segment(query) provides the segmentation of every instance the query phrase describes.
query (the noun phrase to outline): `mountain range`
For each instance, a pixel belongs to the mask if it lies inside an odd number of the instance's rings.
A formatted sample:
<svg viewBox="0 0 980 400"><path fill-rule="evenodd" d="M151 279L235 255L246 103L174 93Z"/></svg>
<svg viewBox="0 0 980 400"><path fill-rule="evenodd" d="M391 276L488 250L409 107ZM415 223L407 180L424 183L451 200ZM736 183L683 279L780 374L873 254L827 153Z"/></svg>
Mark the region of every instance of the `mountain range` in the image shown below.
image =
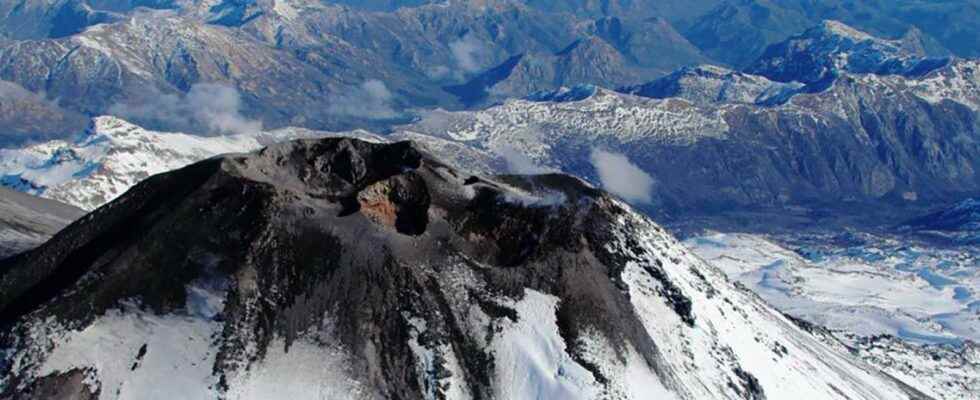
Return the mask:
<svg viewBox="0 0 980 400"><path fill-rule="evenodd" d="M387 140L409 139L438 148L435 152L469 170L527 172L546 170L564 171L602 185L600 166L594 161L596 149L624 156L649 178L650 187L635 204L648 212L665 217L796 206L821 209L882 212L962 199L980 191L977 138L980 103L980 66L975 59L932 59L899 41L878 39L835 22L828 22L784 43L777 43L755 64L758 75L709 65L686 67L651 82L611 90L589 85L541 92L476 111L427 110L413 121L390 128ZM139 159L151 158L118 186L107 190L103 184L78 183L84 168L105 152L74 162L71 179L64 173L66 160L55 160L61 152L85 153L81 147L112 148L112 143L87 134L74 145L59 141L6 150L0 156L4 185L92 210L146 176L222 152L255 149L260 142L250 138L242 142L239 137L262 136L281 139L328 133L292 128L196 140L201 148L194 157L165 156L162 149L184 154L183 145L161 145ZM104 117L95 120L95 131L108 131L98 124L118 124L126 130L139 129L118 118ZM103 194L61 193L63 183ZM130 138L180 138L166 134L133 134ZM812 76L795 76L793 71L824 71ZM216 144L229 140L248 144L225 147ZM838 60L820 65L808 65L818 60Z"/></svg>
<svg viewBox="0 0 980 400"><path fill-rule="evenodd" d="M482 107L512 96L523 97L535 91L585 84L614 87L644 83L684 66L708 63L739 69L751 66L769 47L827 19L837 19L879 35L898 38L931 57L977 57L974 23L951 23L942 18L967 21L978 13L976 0L956 0L937 5L905 0L898 5L875 2L832 2L741 0L570 2L559 5L533 0L367 2L303 0L159 0L122 2L93 0L25 0L0 7L0 80L36 104L15 114L0 112L2 125L14 128L7 143L68 136L84 128L85 118L112 113L152 129L216 133L223 131L182 113L178 106L187 97L219 110L241 111L240 117L265 124L267 129L295 126L317 129L384 128L411 119L417 109ZM204 86L193 96L198 85L221 85L235 95L199 96L216 89Z"/></svg>

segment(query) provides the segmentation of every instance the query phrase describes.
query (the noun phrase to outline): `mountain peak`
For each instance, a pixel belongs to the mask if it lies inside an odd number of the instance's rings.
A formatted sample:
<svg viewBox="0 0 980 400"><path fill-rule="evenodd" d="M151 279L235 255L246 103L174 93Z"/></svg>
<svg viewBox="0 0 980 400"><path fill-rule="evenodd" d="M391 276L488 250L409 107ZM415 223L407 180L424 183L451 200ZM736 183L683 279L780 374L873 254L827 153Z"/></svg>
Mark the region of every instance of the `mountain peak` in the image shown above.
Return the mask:
<svg viewBox="0 0 980 400"><path fill-rule="evenodd" d="M819 32L829 34L846 38L857 42L869 40L880 40L869 34L852 27L842 22L835 20L824 20L817 27L813 28L815 32Z"/></svg>
<svg viewBox="0 0 980 400"><path fill-rule="evenodd" d="M409 142L380 144L342 138L292 141L255 152L213 158L145 180L118 199L67 228L44 245L1 266L0 301L3 376L10 378L0 393L124 393L135 398L159 398L159 390L146 382L180 382L180 397L252 399L287 388L299 398L336 397L374 398L645 398L649 397L686 399L783 398L795 392L810 398L904 399L920 395L814 337L690 253L659 226L611 197L567 175L475 175L450 167Z"/></svg>
<svg viewBox="0 0 980 400"><path fill-rule="evenodd" d="M123 119L116 116L108 115L92 117L89 126L84 132L83 138L89 138L97 136L106 137L126 137L134 134L138 136L144 132L144 129Z"/></svg>
<svg viewBox="0 0 980 400"><path fill-rule="evenodd" d="M750 73L764 76L775 81L786 82L794 81L826 87L838 75L843 73L889 75L921 75L948 63L943 59L929 59L922 43L910 44L903 40L892 40L872 36L837 21L825 21L821 24L799 35L769 46L758 60L745 70Z"/></svg>

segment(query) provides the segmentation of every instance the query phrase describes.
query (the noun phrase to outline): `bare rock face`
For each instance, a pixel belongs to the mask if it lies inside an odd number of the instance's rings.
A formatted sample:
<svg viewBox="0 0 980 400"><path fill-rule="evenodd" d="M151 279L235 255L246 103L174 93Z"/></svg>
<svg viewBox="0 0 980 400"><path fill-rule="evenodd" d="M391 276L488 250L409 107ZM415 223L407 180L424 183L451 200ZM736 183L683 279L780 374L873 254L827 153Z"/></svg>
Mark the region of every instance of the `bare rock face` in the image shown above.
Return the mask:
<svg viewBox="0 0 980 400"><path fill-rule="evenodd" d="M97 388L91 388L85 381L86 375L85 371L77 370L72 370L64 373L54 374L44 377L35 382L30 393L25 393L24 397L29 399L66 400L95 400L99 398L100 392Z"/></svg>
<svg viewBox="0 0 980 400"><path fill-rule="evenodd" d="M451 168L408 143L377 144L348 139L290 141L252 153L213 158L170 173L153 176L76 223L39 248L0 264L0 397L14 399L59 396L162 398L153 388L168 383L167 396L185 398L532 398L719 398L763 399L800 391L815 398L921 398L920 394L812 337L750 293L731 284L723 274L688 253L662 229L613 198L569 176L474 176Z"/></svg>

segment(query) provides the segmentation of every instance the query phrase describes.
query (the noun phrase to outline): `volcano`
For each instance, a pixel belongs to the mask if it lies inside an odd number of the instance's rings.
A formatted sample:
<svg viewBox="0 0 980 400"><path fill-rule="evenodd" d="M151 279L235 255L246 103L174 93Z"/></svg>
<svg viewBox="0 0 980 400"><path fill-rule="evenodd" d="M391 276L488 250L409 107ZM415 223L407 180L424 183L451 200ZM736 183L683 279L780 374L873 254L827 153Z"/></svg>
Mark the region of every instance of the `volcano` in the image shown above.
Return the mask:
<svg viewBox="0 0 980 400"><path fill-rule="evenodd" d="M790 398L911 399L927 397L811 334L808 325L786 317L688 251L660 226L610 195L567 175L491 176L466 173L444 164L414 142L380 143L335 138L281 143L251 153L220 156L146 179L115 200L80 219L37 248L0 264L0 398L143 399L165 398L288 399L531 399L781 399Z"/></svg>

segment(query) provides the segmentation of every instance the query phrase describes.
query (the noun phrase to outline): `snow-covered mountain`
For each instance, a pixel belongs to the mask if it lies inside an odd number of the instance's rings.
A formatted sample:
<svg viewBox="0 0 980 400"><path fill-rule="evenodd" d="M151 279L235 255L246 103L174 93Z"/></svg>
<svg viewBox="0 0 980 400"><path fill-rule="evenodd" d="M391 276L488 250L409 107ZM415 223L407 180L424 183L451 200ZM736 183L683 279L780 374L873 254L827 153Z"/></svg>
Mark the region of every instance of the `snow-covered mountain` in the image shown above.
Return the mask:
<svg viewBox="0 0 980 400"><path fill-rule="evenodd" d="M810 93L807 86L775 82L767 78L709 66L689 68L649 84L622 89L626 94L588 86L543 93L477 111L430 111L414 122L394 128L388 139L411 139L441 147L440 155L470 169L485 171L509 169L521 172L538 169L562 170L600 184L600 175L592 157L594 148L623 155L651 178L648 211L674 214L754 207L808 206L833 208L847 202L899 205L955 200L980 190L980 149L972 145L980 128L980 63L975 60L955 60L923 76L841 73L830 87ZM44 178L38 176L58 174L46 164L54 155L54 149L75 146L56 142L0 153L5 184L90 209L112 197L87 194L44 194L38 189L53 185L31 180L31 175L61 182L69 175ZM115 194L138 181L137 176L110 190ZM211 155L229 151L218 148L204 152ZM186 160L168 164L168 168L186 164ZM208 139L216 144L232 139ZM277 133L288 137L289 129Z"/></svg>
<svg viewBox="0 0 980 400"><path fill-rule="evenodd" d="M134 185L152 175L173 170L218 154L252 151L272 142L304 137L324 136L328 133L293 128L266 132L259 132L211 137L167 132L158 132L144 129L116 117L105 116L92 119L89 129L70 140L57 140L11 149L0 149L0 183L6 187L66 203L87 210L92 210L113 199Z"/></svg>
<svg viewBox="0 0 980 400"><path fill-rule="evenodd" d="M618 90L623 93L658 99L680 97L699 105L726 104L754 104L763 105L781 104L799 91L804 85L797 82L786 83L772 81L762 76L749 74L711 65L701 65L692 67L683 68L665 77L640 85L624 87Z"/></svg>
<svg viewBox="0 0 980 400"><path fill-rule="evenodd" d="M924 399L930 397L815 336L689 252L659 226L621 202L569 175L487 176L452 168L409 143L375 144L346 138L285 142L254 153L218 157L148 179L30 253L0 268L0 313L3 317L0 393L12 399L58 395L107 398L393 398L606 398L751 399L803 397L810 399Z"/></svg>
<svg viewBox="0 0 980 400"><path fill-rule="evenodd" d="M889 40L878 38L837 21L829 20L803 33L768 47L760 58L747 68L747 72L783 82L795 81L810 84L831 80L840 73L845 73L918 76L949 63L948 58L929 58L917 30L899 40Z"/></svg>
<svg viewBox="0 0 980 400"><path fill-rule="evenodd" d="M75 128L76 115L95 116L133 108L157 110L162 99L186 97L196 85L219 84L240 93L242 114L271 128L298 126L316 129L376 128L406 121L411 108L458 108L464 106L445 88L463 84L518 55L551 63L550 72L528 71L533 90L553 89L562 84L590 83L617 86L648 80L690 62L707 62L665 19L594 18L544 10L513 0L483 2L455 1L419 4L393 11L375 12L337 4L333 1L285 0L153 0L115 1L93 0L24 0L19 6L0 4L0 38L10 34L0 44L0 78L61 106L64 121L49 119L49 133L62 134ZM158 118L150 112L123 116L148 128L187 131L169 118ZM508 89L520 97L529 94L516 84ZM609 57L601 60L589 57L603 53ZM579 43L593 43L597 46L575 46ZM562 57L556 53L575 48Z"/></svg>

